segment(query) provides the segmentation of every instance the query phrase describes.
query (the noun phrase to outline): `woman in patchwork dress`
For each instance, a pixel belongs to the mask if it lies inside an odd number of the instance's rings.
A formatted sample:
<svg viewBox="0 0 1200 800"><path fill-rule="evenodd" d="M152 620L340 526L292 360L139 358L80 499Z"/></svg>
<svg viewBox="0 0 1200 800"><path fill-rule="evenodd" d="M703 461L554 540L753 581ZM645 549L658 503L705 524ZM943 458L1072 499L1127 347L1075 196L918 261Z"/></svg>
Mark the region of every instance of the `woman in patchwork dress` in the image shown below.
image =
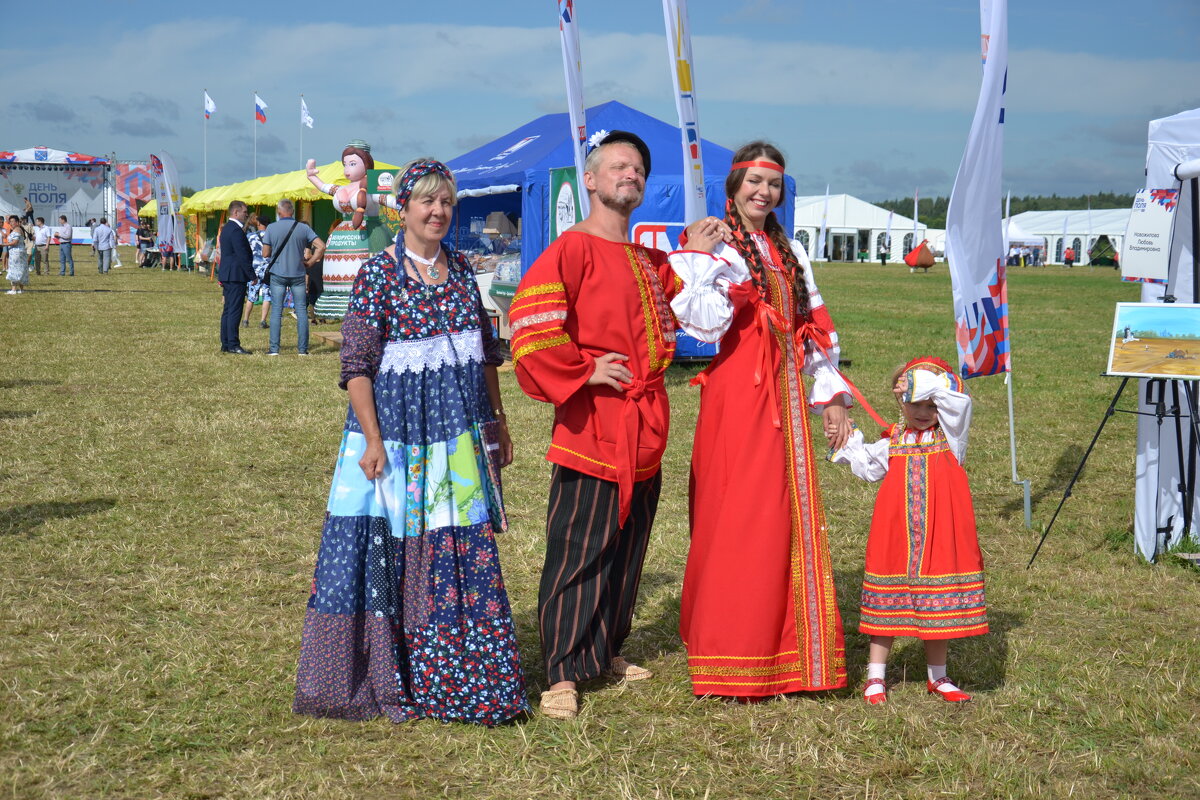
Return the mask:
<svg viewBox="0 0 1200 800"><path fill-rule="evenodd" d="M496 725L528 710L510 608L498 560L495 533L506 528L498 470L512 459L512 447L502 410L496 366L502 362L471 268L463 256L442 243L452 218L455 195L454 177L443 164L426 158L409 165L396 182L396 196L406 224L393 245L369 259L357 274L343 330L341 385L349 391L350 402L305 621L293 711L304 714L358 720L384 715L395 722L424 718Z"/></svg>

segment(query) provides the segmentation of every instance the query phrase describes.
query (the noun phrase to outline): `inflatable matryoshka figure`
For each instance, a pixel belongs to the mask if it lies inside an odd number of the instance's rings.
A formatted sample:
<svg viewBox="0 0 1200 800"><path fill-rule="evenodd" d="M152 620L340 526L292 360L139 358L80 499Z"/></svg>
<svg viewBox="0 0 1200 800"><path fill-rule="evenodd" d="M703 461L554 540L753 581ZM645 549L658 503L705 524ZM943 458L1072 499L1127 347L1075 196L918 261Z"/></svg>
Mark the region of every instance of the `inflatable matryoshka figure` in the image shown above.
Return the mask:
<svg viewBox="0 0 1200 800"><path fill-rule="evenodd" d="M328 184L320 181L314 159L309 159L306 166L309 179L318 190L332 197L335 211L343 217L329 232L323 268L323 290L315 306L317 317L339 319L345 316L353 283L360 267L370 256L388 246L392 240L391 233L379 218L380 201L394 208L396 203L390 194L368 194L367 189L367 171L374 168L374 160L370 153L370 146L362 140L352 140L342 152L343 169L349 185Z"/></svg>

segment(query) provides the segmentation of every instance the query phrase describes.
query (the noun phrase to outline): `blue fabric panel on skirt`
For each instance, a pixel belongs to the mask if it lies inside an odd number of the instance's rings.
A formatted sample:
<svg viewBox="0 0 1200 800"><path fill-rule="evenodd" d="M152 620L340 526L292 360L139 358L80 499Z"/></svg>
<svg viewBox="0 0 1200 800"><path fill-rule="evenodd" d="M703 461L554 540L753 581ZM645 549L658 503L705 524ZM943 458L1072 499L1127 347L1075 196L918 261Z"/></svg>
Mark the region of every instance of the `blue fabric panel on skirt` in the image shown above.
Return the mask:
<svg viewBox="0 0 1200 800"><path fill-rule="evenodd" d="M425 444L452 440L463 432L471 423L486 421L492 418L490 402L486 392L474 389L485 386L482 364L471 362L461 366L447 365L419 372L382 370L376 377L374 391L376 411L383 440L409 444ZM361 427L351 407L347 413L346 430L361 433ZM463 387L463 393L456 391L455 386Z"/></svg>

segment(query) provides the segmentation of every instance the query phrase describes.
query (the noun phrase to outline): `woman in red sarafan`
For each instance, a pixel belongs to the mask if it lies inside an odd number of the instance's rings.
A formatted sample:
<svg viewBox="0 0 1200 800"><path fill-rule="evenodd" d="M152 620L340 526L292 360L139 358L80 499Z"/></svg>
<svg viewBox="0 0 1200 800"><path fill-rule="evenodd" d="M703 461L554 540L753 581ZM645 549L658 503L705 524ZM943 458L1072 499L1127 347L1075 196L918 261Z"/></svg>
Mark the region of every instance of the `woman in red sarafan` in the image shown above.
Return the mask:
<svg viewBox="0 0 1200 800"><path fill-rule="evenodd" d="M828 444L841 447L850 433L848 388L837 371L837 335L815 284L809 259L800 243L790 242L772 212L783 200L784 160L778 149L764 142L753 142L737 151L726 185L727 213L724 220L709 217L694 224L670 261L685 288L671 304L685 332L705 341L720 342L720 351L710 367L696 379L702 385L691 472L690 499L691 542L684 581L680 622L694 693L751 699L796 692L833 689L847 685L843 633L837 606L808 412L821 412ZM806 400L803 377L812 383Z"/></svg>

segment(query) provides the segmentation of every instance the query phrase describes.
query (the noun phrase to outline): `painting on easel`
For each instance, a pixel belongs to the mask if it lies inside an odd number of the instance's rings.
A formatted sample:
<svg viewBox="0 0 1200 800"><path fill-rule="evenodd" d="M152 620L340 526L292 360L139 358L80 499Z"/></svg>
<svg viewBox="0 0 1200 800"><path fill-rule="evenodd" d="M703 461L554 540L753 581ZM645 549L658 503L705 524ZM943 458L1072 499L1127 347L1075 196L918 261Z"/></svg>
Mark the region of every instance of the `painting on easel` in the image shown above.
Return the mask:
<svg viewBox="0 0 1200 800"><path fill-rule="evenodd" d="M1131 303L1117 303L1107 369L1108 375L1149 378L1200 379L1200 304Z"/></svg>

